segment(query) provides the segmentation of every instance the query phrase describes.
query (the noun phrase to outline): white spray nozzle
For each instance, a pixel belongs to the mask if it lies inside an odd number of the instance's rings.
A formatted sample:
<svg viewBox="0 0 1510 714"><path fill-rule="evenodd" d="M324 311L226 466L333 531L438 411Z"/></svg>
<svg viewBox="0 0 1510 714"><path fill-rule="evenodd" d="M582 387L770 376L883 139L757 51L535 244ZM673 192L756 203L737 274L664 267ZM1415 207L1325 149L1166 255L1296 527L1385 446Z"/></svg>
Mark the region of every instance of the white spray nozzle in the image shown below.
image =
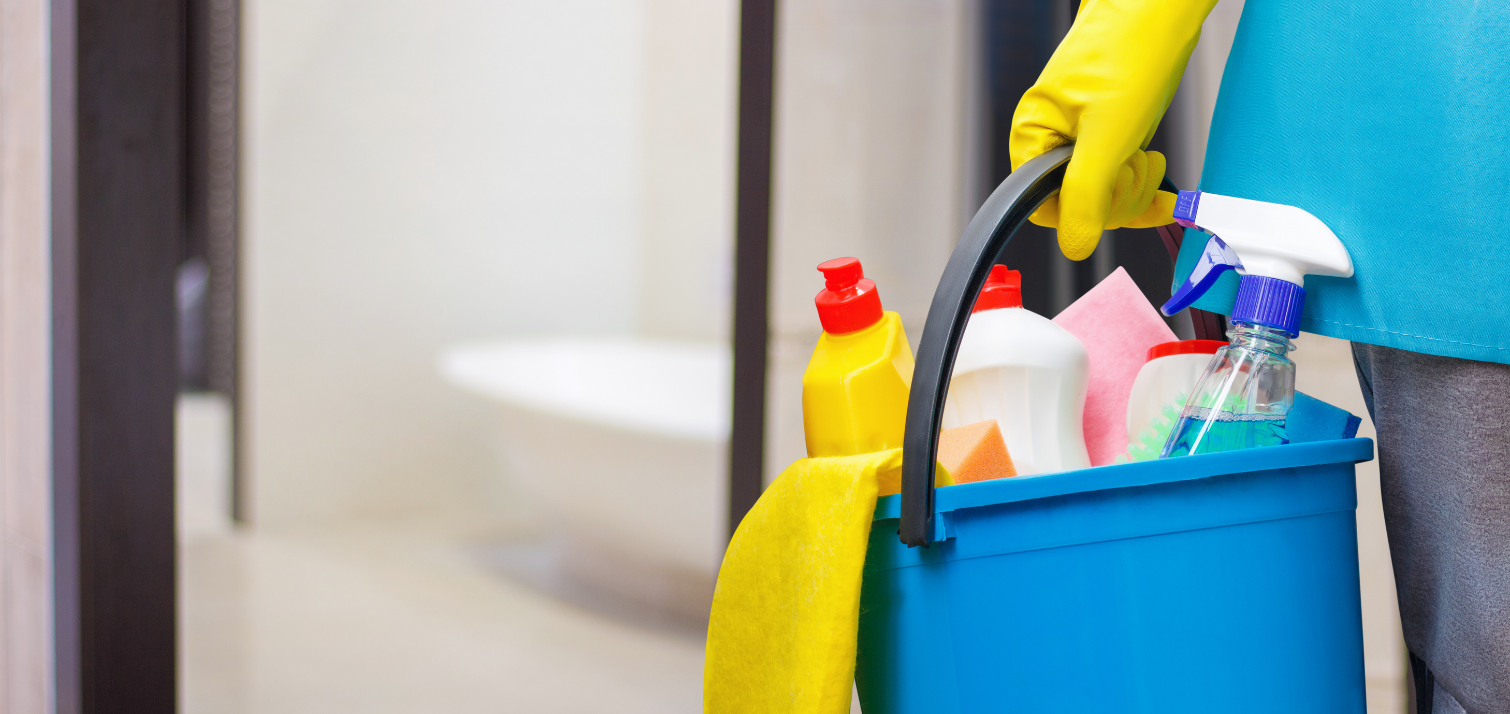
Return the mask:
<svg viewBox="0 0 1510 714"><path fill-rule="evenodd" d="M1335 234L1317 217L1298 207L1193 191L1182 191L1179 195L1175 212L1176 221L1187 227L1194 227L1221 238L1240 259L1243 274L1275 278L1303 286L1303 275L1352 277L1353 268L1349 253Z"/></svg>
<svg viewBox="0 0 1510 714"><path fill-rule="evenodd" d="M1298 207L1194 191L1180 191L1173 215L1181 225L1212 234L1196 268L1163 309L1168 315L1188 306L1205 293L1226 269L1235 269L1245 276L1260 276L1303 287L1305 275L1352 277L1353 268L1350 256L1338 237L1317 217Z"/></svg>
<svg viewBox="0 0 1510 714"><path fill-rule="evenodd" d="M1298 207L1193 191L1181 191L1173 214L1179 224L1212 234L1195 269L1161 310L1168 316L1192 304L1216 283L1222 272L1235 269L1245 277L1232 316L1234 321L1245 321L1279 327L1294 335L1298 329L1304 297L1304 275L1351 277L1354 271L1349 253L1338 238L1320 219Z"/></svg>

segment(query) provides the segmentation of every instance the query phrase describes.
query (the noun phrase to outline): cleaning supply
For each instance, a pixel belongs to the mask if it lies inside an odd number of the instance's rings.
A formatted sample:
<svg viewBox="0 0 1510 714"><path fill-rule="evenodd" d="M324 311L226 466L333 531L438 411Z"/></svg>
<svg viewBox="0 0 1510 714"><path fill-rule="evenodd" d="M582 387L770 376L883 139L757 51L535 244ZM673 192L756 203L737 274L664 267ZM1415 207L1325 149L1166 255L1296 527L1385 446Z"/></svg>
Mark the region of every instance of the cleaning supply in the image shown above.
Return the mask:
<svg viewBox="0 0 1510 714"><path fill-rule="evenodd" d="M955 483L968 483L1017 476L1016 471L997 422L993 419L945 430L940 435L937 458L940 465L948 471Z"/></svg>
<svg viewBox="0 0 1510 714"><path fill-rule="evenodd" d="M1056 147L1073 142L1076 150L1064 174L1062 190L1039 207L1032 220L1040 225L1057 227L1060 246L1066 256L1079 261L1091 254L1105 229L1162 225L1170 222L1174 196L1156 190L1164 176L1165 160L1156 152L1144 152L1174 95L1207 16L1216 0L1083 0L1068 31L1033 86L1022 97L1013 115L1009 146L1013 169Z"/></svg>
<svg viewBox="0 0 1510 714"><path fill-rule="evenodd" d="M934 491L926 479L933 466L953 358L968 325L971 307L995 257L1057 183L1073 148L1062 146L1023 166L993 192L959 242L934 297L917 355L904 450L904 491L877 503L864 573L855 682L865 713L1112 712L1119 714L1248 714L1280 709L1292 714L1363 714L1366 708L1358 571L1355 463L1373 458L1372 441L1342 439L977 483Z"/></svg>
<svg viewBox="0 0 1510 714"><path fill-rule="evenodd" d="M862 576L880 477L900 471L901 449L852 456L802 459L794 463L771 484L739 525L726 551L718 575L709 621L704 671L703 711L712 714L787 712L798 714L843 714L849 711L855 667Z"/></svg>
<svg viewBox="0 0 1510 714"><path fill-rule="evenodd" d="M1286 432L1291 443L1304 443L1330 440L1355 438L1361 425L1361 418L1347 411L1297 391L1294 403L1287 417Z"/></svg>
<svg viewBox="0 0 1510 714"><path fill-rule="evenodd" d="M1158 458L1184 404L1211 362L1211 356L1227 343L1217 340L1187 340L1159 344L1149 349L1147 361L1139 371L1130 392L1127 410L1128 462Z"/></svg>
<svg viewBox="0 0 1510 714"><path fill-rule="evenodd" d="M1178 339L1124 269L1120 267L1055 317L1053 322L1077 337L1085 346L1089 355L1088 387L1084 410L1083 431L1091 466L1110 465L1126 452L1129 442L1126 423L1129 397L1134 381L1147 360L1148 351L1156 345Z"/></svg>
<svg viewBox="0 0 1510 714"><path fill-rule="evenodd" d="M1081 426L1086 397L1088 364L1086 345L1059 325L1022 307L1020 273L996 264L977 298L955 360L942 420L944 429L995 419L1005 438L1006 447L1019 474L1026 475L1078 469L1091 464Z"/></svg>
<svg viewBox="0 0 1510 714"><path fill-rule="evenodd" d="M898 313L883 311L875 283L864 277L860 260L848 257L823 262L817 269L825 275L826 287L814 298L823 331L802 380L804 429L809 457L844 456L894 449L902 445L907 402L913 367L913 357ZM881 481L880 495L896 494L901 487L898 473ZM954 483L947 470L936 473L935 484L943 487Z"/></svg>
<svg viewBox="0 0 1510 714"><path fill-rule="evenodd" d="M1161 406L1146 428L1136 437L1130 441L1125 455L1117 458L1116 463L1127 463L1154 460L1161 457L1164 446L1180 421L1184 402L1187 398L1187 394L1180 394L1177 401L1172 401Z"/></svg>
<svg viewBox="0 0 1510 714"><path fill-rule="evenodd" d="M864 277L860 260L849 257L827 261L817 267L826 278L826 286L815 299L823 331L802 380L804 429L809 457L852 455L901 447L913 364L913 357L899 315L884 311L874 282Z"/></svg>
<svg viewBox="0 0 1510 714"><path fill-rule="evenodd" d="M1295 364L1287 357L1298 329L1305 299L1304 275L1351 277L1354 269L1348 252L1336 235L1315 216L1297 207L1193 191L1181 191L1174 214L1179 223L1211 234L1198 265L1162 310L1171 315L1201 297L1226 270L1242 273L1232 315L1231 343L1217 352L1209 370L1191 395L1163 451L1165 457L1289 443L1285 421L1294 401Z"/></svg>

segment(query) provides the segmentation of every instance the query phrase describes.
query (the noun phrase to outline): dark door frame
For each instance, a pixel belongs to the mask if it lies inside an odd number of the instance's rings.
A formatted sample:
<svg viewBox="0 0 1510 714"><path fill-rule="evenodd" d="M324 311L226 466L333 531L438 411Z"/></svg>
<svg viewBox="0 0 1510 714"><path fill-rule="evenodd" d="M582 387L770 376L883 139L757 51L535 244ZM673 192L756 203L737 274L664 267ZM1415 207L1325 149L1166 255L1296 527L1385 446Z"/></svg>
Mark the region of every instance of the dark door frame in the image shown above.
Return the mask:
<svg viewBox="0 0 1510 714"><path fill-rule="evenodd" d="M230 166L204 160L217 136L189 130L203 127L208 93L190 84L215 75L192 67L208 55L189 44L190 33L205 28L203 7L235 8L235 0L50 0L52 416L54 667L56 711L62 714L109 712L173 712L177 706L177 667L174 406L178 385L176 275L190 229L204 231L206 211L234 225L234 93L229 115L219 106L221 125L230 117ZM236 65L221 42L219 76Z"/></svg>
<svg viewBox="0 0 1510 714"><path fill-rule="evenodd" d="M768 315L773 110L777 0L742 0L741 5L737 146L731 435L729 442L728 534L732 534L763 491L769 322Z"/></svg>
<svg viewBox="0 0 1510 714"><path fill-rule="evenodd" d="M203 383L190 385L181 373L180 388L202 389L223 395L230 404L232 432L230 515L237 524L250 521L242 480L244 468L240 407L239 330L239 262L240 18L241 0L186 0L185 133L186 150L185 227L183 259L201 259L208 271L206 291L197 322L204 333L189 343L198 349ZM182 324L178 335L185 336Z"/></svg>

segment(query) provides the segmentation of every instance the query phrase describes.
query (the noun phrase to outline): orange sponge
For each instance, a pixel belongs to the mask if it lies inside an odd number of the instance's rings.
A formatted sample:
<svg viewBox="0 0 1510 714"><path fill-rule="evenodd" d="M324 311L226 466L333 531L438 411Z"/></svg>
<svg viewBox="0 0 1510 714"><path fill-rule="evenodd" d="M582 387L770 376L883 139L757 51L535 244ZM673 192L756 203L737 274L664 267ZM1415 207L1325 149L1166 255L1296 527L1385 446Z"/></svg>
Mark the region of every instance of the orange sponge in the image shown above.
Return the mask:
<svg viewBox="0 0 1510 714"><path fill-rule="evenodd" d="M941 434L938 450L938 461L949 473L956 483L965 483L1016 476L1016 472L997 422L993 419L945 430Z"/></svg>

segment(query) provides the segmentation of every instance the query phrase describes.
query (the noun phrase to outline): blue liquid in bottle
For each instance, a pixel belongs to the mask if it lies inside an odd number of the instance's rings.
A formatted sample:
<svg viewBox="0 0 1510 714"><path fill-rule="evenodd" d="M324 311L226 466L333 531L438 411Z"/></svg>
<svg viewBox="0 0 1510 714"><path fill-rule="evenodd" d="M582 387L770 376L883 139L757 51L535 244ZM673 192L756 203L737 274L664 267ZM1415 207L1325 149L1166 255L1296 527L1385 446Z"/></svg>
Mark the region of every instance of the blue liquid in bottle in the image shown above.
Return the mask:
<svg viewBox="0 0 1510 714"><path fill-rule="evenodd" d="M1220 349L1190 397L1161 454L1165 458L1287 444L1286 416L1294 400L1294 364L1286 355L1294 348L1286 332L1275 328L1244 323L1234 323L1229 345Z"/></svg>
<svg viewBox="0 0 1510 714"><path fill-rule="evenodd" d="M1175 427L1164 455L1171 457L1286 444L1288 440L1285 429L1285 418L1250 414L1235 414L1220 410L1213 416L1208 409L1201 408L1189 416L1183 416Z"/></svg>

